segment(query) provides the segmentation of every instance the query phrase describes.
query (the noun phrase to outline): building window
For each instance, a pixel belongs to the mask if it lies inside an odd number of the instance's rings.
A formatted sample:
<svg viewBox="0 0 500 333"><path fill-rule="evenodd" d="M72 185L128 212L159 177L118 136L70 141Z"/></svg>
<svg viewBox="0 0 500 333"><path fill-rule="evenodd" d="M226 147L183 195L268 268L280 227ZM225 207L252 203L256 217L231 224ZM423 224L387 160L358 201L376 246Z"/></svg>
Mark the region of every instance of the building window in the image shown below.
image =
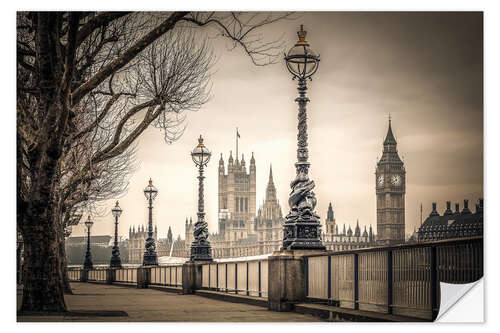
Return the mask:
<svg viewBox="0 0 500 333"><path fill-rule="evenodd" d="M244 199L242 198L240 198L240 209L243 213L244 209Z"/></svg>
<svg viewBox="0 0 500 333"><path fill-rule="evenodd" d="M245 198L245 211L248 212L248 198Z"/></svg>
<svg viewBox="0 0 500 333"><path fill-rule="evenodd" d="M238 212L239 210L239 199L240 198L236 197L235 204L235 211Z"/></svg>

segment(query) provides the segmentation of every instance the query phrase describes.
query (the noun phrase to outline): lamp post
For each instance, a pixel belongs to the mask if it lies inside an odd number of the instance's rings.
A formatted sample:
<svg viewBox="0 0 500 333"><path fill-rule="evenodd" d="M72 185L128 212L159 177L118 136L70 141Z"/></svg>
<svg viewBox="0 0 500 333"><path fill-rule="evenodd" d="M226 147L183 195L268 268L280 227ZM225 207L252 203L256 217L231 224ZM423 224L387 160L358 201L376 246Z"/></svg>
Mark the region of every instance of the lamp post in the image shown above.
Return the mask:
<svg viewBox="0 0 500 333"><path fill-rule="evenodd" d="M204 145L202 136L200 135L198 144L191 153L192 159L197 167L199 168L199 174L198 178L199 182L198 205L198 214L197 212L198 220L194 226L194 239L191 246L190 261L212 261L211 247L208 238L208 226L205 220L203 188L203 179L204 181L203 170L204 166L206 166L210 159L211 155L210 151Z"/></svg>
<svg viewBox="0 0 500 333"><path fill-rule="evenodd" d="M149 204L149 214L148 233L148 237L145 243L145 250L143 258L143 265L146 266L154 265L158 265L158 262L156 250L155 241L153 237L152 211L153 206L152 205L153 201L156 197L159 191L152 185L152 181L150 178L149 184L144 190L144 194Z"/></svg>
<svg viewBox="0 0 500 333"><path fill-rule="evenodd" d="M87 249L85 257L84 265L84 269L92 269L93 267L92 259L90 249L90 238L91 228L93 224L94 223L90 220L90 216L89 214L88 219L85 223L85 227L86 226L88 230Z"/></svg>
<svg viewBox="0 0 500 333"><path fill-rule="evenodd" d="M119 201L116 201L116 205L115 206L112 210L112 214L115 218L115 226L114 245L112 250L112 254L110 262L110 267L113 268L122 268L118 241L118 219L122 212L122 210L119 205Z"/></svg>
<svg viewBox="0 0 500 333"><path fill-rule="evenodd" d="M326 249L321 240L321 230L320 219L314 210L317 202L313 190L315 186L314 181L310 180L308 174L310 163L308 162L307 123L307 119L306 106L309 100L306 96L307 87L306 80L311 78L317 70L319 65L320 57L309 47L309 43L305 40L306 32L301 24L301 30L297 32L299 40L296 43L285 56L286 67L293 76L293 80L298 79L298 87L299 97L295 99L299 106L298 111L297 162L295 163L296 171L296 177L291 183L291 192L289 198L290 211L285 219L283 241L283 249L295 250L296 249Z"/></svg>

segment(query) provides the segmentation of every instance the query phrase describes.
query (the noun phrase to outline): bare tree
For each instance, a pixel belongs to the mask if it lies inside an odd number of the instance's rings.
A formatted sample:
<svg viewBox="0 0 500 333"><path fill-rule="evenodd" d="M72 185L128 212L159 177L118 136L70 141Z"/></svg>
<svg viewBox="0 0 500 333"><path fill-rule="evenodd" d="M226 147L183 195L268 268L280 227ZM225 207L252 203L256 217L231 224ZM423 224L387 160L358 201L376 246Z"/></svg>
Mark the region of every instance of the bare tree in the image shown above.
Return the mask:
<svg viewBox="0 0 500 333"><path fill-rule="evenodd" d="M235 46L242 47L256 65L272 64L281 53L280 40L266 42L258 33L259 29L280 19L289 18L290 14L224 13L191 13L187 12L153 13L38 12L34 13L18 13L17 30L17 217L25 248L22 311L65 311L63 276L64 260L59 249L64 242L63 230L67 213L76 207L101 200L122 191L121 181L107 183L110 170L128 165L125 156L135 141L148 126L153 125L164 131L166 140L171 143L182 134L183 111L197 110L207 101L209 90L208 83L213 56L207 41L195 39L199 28L211 27Z"/></svg>

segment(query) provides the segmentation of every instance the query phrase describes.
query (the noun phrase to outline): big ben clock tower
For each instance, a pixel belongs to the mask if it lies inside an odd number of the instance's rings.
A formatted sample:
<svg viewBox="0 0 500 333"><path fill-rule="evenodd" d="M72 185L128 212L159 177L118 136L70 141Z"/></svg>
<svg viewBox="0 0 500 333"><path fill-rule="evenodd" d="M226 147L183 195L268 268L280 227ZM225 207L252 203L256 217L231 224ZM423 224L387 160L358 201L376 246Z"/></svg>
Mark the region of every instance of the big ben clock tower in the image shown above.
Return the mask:
<svg viewBox="0 0 500 333"><path fill-rule="evenodd" d="M394 137L391 126L391 120L389 117L389 124L388 131L383 146L383 155L377 164L375 173L377 205L377 244L382 245L391 245L405 242L405 171L404 164L400 158L397 151L397 143Z"/></svg>

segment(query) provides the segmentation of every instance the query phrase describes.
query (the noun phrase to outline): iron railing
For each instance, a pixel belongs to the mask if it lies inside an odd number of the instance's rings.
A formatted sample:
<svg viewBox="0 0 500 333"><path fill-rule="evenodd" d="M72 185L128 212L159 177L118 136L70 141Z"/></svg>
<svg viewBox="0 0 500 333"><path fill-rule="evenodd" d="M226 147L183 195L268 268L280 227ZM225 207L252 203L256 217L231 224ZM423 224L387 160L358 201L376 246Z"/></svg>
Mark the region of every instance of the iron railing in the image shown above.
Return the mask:
<svg viewBox="0 0 500 333"><path fill-rule="evenodd" d="M202 289L212 290L243 295L268 298L268 260L250 260L248 261L240 261L217 263L208 263L202 265L202 276L201 283Z"/></svg>
<svg viewBox="0 0 500 333"><path fill-rule="evenodd" d="M151 277L150 284L153 285L167 286L182 287L182 265L174 265L172 266L162 266L152 267L150 271L151 271Z"/></svg>
<svg viewBox="0 0 500 333"><path fill-rule="evenodd" d="M314 255L305 257L306 280L306 296L309 301L318 301L342 307L428 319L436 318L440 301L439 282L454 283L471 283L483 277L483 237L466 238L425 243L409 244L390 247L379 247Z"/></svg>

